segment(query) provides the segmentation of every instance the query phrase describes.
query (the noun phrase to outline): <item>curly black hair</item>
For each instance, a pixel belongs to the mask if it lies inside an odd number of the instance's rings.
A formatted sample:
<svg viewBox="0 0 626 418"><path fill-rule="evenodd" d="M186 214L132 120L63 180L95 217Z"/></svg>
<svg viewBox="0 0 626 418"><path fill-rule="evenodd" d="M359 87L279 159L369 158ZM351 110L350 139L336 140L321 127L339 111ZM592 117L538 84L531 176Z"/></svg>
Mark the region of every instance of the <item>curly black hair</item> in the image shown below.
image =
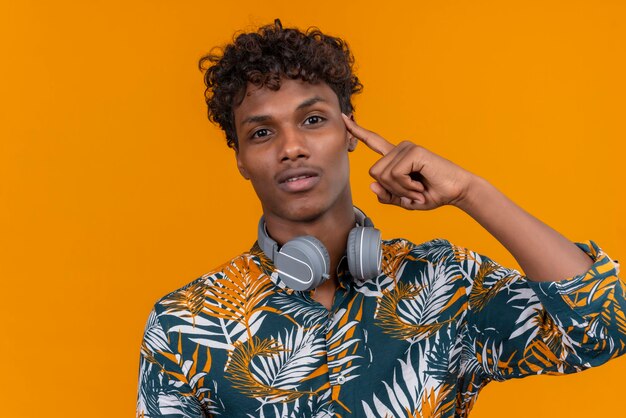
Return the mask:
<svg viewBox="0 0 626 418"><path fill-rule="evenodd" d="M233 107L238 106L243 101L247 85L251 83L259 88L266 87L272 90L279 90L282 78L297 79L315 84L321 81L325 82L337 95L342 112L348 114L354 110L351 100L353 94L361 92L363 86L353 72L354 59L346 42L339 38L326 35L313 26L304 32L294 28L283 28L280 20L276 19L274 24L260 27L257 32L236 34L232 43L222 48L215 49L200 59L199 66L204 73L205 93L209 120L219 125L225 132L228 146L237 150L238 143L234 121Z"/></svg>

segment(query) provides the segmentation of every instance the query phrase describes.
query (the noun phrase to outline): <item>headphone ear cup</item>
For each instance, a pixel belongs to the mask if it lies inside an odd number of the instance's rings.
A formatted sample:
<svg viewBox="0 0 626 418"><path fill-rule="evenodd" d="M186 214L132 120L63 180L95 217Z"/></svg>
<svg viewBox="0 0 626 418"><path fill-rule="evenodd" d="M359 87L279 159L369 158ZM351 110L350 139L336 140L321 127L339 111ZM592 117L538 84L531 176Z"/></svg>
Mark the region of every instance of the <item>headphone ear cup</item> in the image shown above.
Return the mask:
<svg viewBox="0 0 626 418"><path fill-rule="evenodd" d="M381 233L378 229L371 227L356 227L351 230L348 237L347 249L348 265L351 275L355 278L361 280L367 280L378 276L381 272L381 262L382 258L381 243Z"/></svg>
<svg viewBox="0 0 626 418"><path fill-rule="evenodd" d="M328 276L330 265L330 259L327 250L321 242L312 236L300 236L286 243L276 255L275 264L280 278L290 289L301 291L312 290L321 284Z"/></svg>

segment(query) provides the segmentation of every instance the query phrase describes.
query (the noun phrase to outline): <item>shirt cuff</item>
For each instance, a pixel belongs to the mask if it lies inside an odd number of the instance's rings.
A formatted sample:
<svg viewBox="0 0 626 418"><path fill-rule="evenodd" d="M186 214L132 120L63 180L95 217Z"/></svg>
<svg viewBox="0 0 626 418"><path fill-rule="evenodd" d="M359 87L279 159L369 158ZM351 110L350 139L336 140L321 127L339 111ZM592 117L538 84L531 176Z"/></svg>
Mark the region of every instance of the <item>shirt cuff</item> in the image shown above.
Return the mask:
<svg viewBox="0 0 626 418"><path fill-rule="evenodd" d="M552 282L534 282L529 280L528 283L549 313L556 319L559 324L565 327L587 327L590 321L600 314L607 299L614 291L616 284L620 281L617 276L619 269L619 264L604 253L594 241L588 241L575 244L593 260L593 264L586 272L568 279Z"/></svg>

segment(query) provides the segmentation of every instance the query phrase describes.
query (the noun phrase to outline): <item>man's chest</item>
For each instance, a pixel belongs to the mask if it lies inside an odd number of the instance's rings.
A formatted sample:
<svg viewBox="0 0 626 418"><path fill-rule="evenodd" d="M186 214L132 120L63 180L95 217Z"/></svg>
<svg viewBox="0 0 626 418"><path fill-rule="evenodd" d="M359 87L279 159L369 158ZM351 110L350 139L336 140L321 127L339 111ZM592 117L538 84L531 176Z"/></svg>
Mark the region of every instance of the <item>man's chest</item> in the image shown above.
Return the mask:
<svg viewBox="0 0 626 418"><path fill-rule="evenodd" d="M329 416L359 412L392 410L399 405L415 406L430 390L452 397L453 375L458 367L458 353L454 351L458 336L459 316L445 315L441 318L425 315L415 303L415 287L402 284L378 296L349 289L340 289L335 296L331 311L305 294L276 293L259 301L253 306L228 300L227 289L213 290L202 312L196 316L194 327L174 326L169 329L170 344L179 348L180 361L196 394L202 394L202 402L209 412L242 415L256 410L255 416ZM457 292L450 288L448 299L454 298Z"/></svg>

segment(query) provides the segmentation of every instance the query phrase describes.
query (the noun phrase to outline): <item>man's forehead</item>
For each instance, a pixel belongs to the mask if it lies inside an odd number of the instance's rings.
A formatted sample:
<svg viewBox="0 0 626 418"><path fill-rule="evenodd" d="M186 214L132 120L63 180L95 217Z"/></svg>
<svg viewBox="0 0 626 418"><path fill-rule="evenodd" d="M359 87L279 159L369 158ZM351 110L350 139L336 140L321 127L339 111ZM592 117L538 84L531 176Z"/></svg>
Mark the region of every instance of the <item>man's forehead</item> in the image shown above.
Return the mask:
<svg viewBox="0 0 626 418"><path fill-rule="evenodd" d="M268 119L275 116L279 117L308 107L318 103L339 107L339 101L334 91L323 81L315 84L300 80L282 79L279 89L273 90L265 86L260 87L249 82L240 105L233 108L237 126L249 122L254 122L264 119Z"/></svg>

